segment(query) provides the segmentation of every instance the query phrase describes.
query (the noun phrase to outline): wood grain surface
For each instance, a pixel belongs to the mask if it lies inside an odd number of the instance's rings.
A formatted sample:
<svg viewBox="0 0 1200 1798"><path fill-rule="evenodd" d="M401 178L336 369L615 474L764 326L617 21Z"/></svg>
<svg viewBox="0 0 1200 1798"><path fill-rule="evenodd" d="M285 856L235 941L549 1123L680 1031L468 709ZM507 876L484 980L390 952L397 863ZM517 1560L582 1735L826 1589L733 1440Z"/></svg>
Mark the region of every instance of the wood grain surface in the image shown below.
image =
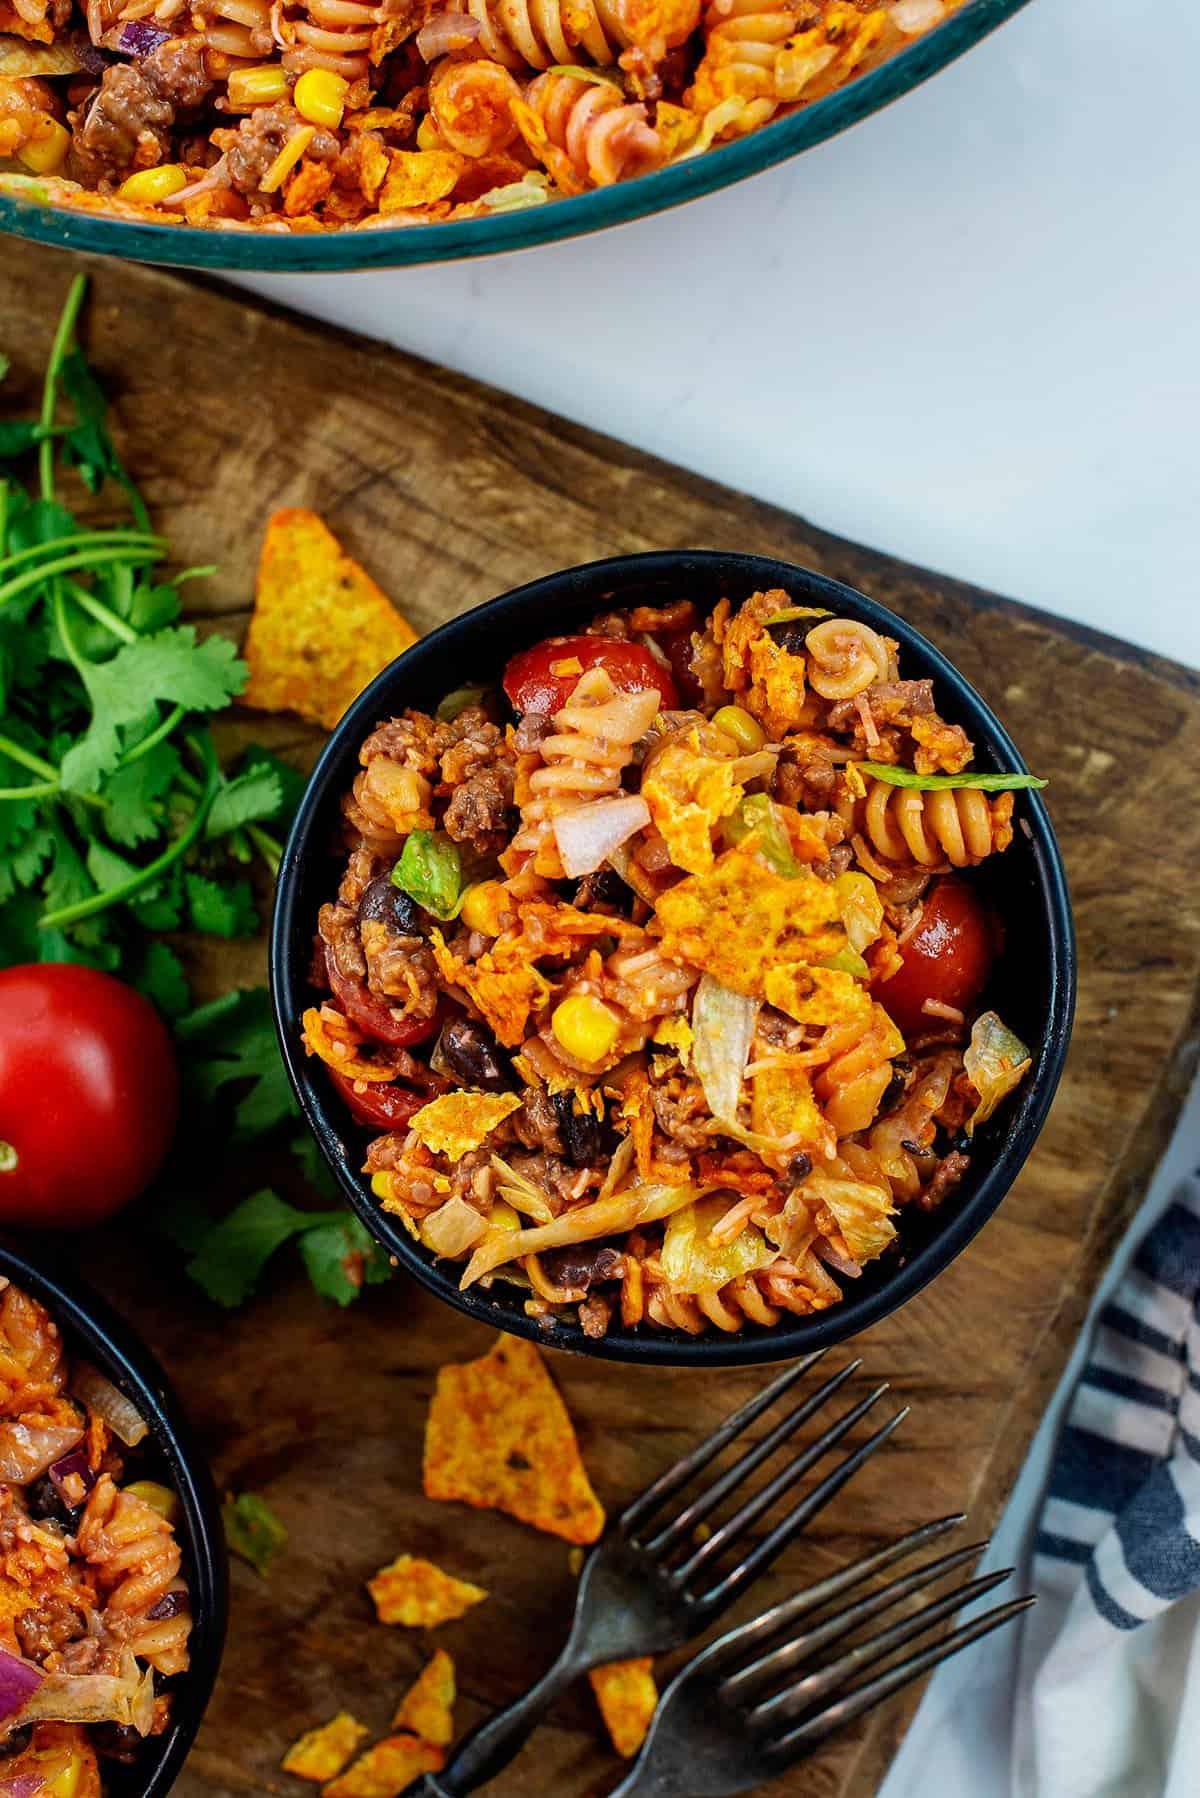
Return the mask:
<svg viewBox="0 0 1200 1798"><path fill-rule="evenodd" d="M233 638L240 636L265 518L278 505L315 506L421 629L539 573L619 551L713 545L780 555L852 583L904 614L954 659L1006 722L1031 765L1051 779L1048 800L1066 854L1080 941L1080 998L1074 1042L1060 1094L1039 1146L994 1221L933 1287L855 1344L870 1376L886 1378L914 1415L755 1596L778 1596L895 1529L966 1508L976 1536L993 1526L1105 1261L1168 1133L1197 1052L1200 682L1183 668L865 549L443 371L174 277L96 263L87 343L115 400L122 451L182 561L221 564L194 603ZM262 1492L288 1524L290 1549L268 1584L235 1564L231 1634L219 1689L179 1789L187 1798L303 1788L277 1770L292 1737L346 1705L379 1732L431 1646L427 1637L373 1623L362 1581L400 1550L422 1553L488 1588L490 1600L435 1636L459 1661L462 1727L515 1694L558 1648L573 1587L566 1546L498 1515L427 1502L420 1486L421 1431L437 1365L483 1351L489 1336L401 1278L344 1313L322 1308L299 1277L280 1272L241 1314L220 1316L142 1241L114 1230L90 1250L90 1271L161 1355L197 1420L221 1483ZM767 1375L659 1371L553 1358L599 1494L614 1509ZM580 1798L609 1790L617 1775L586 1688L565 1698L522 1758L489 1789L499 1798ZM32 391L74 258L6 239L0 269L0 345L13 357L16 399ZM897 1702L770 1789L774 1797L863 1798L876 1790L915 1700ZM210 987L262 977L261 944L212 955L201 976ZM318 740L301 726L248 716L230 728L280 744L302 766Z"/></svg>

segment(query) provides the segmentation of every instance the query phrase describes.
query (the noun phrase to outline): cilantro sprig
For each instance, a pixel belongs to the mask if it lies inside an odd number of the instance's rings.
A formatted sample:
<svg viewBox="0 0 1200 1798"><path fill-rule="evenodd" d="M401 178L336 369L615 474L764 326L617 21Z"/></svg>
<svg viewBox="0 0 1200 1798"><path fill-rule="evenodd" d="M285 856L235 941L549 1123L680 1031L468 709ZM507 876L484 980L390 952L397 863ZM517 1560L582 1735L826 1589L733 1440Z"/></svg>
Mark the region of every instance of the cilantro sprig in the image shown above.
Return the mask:
<svg viewBox="0 0 1200 1798"><path fill-rule="evenodd" d="M282 854L277 834L296 801L296 777L265 750L253 749L231 770L219 764L208 721L242 691L247 672L232 643L181 621L183 582L213 569L170 570L168 542L153 530L147 508L108 433L106 399L75 338L87 283L81 275L72 283L55 333L36 417L0 422L0 962L72 959L115 972L139 985L170 1016L184 1013L190 1002L182 963L160 933L189 929L224 937L252 935L260 922L246 866L258 860L273 876ZM108 526L80 520L66 502L70 482L97 494L109 483L120 491L128 516Z"/></svg>

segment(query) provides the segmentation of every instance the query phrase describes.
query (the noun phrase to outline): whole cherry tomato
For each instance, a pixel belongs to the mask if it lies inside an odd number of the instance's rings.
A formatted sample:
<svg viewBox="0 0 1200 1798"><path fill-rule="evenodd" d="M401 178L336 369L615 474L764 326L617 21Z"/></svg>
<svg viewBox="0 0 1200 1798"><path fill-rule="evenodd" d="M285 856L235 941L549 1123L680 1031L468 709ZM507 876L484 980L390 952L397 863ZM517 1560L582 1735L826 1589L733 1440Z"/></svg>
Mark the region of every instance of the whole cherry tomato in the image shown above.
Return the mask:
<svg viewBox="0 0 1200 1798"><path fill-rule="evenodd" d="M935 880L925 895L920 922L902 946L903 965L898 972L875 989L875 994L904 1035L914 1035L937 1022L922 1007L929 999L967 1012L979 995L989 974L995 946L994 931L988 913L971 886L960 878L951 876Z"/></svg>
<svg viewBox="0 0 1200 1798"><path fill-rule="evenodd" d="M337 1091L357 1121L369 1127L385 1130L399 1129L428 1102L428 1096L398 1084L377 1084L363 1082L356 1086L353 1081L330 1067L328 1073Z"/></svg>
<svg viewBox="0 0 1200 1798"><path fill-rule="evenodd" d="M676 709L679 697L671 674L644 645L607 637L582 635L547 639L514 657L508 663L503 679L504 691L516 711L554 714L564 706L582 673L598 666L605 668L618 692L641 692L656 689L661 695L663 709ZM579 667L570 672L554 673L555 664L578 662Z"/></svg>
<svg viewBox="0 0 1200 1798"><path fill-rule="evenodd" d="M109 975L80 965L45 963L0 969L0 1223L41 1228L77 1227L107 1218L142 1191L157 1171L169 1145L178 1114L179 1078L170 1038L156 1011L140 993Z"/></svg>
<svg viewBox="0 0 1200 1798"><path fill-rule="evenodd" d="M422 1019L398 1016L390 1005L370 991L365 982L345 976L337 967L334 957L327 949L325 957L327 973L333 993L348 1018L362 1030L377 1041L394 1046L412 1046L427 1040L434 1035L442 1021L439 1009L430 1017Z"/></svg>

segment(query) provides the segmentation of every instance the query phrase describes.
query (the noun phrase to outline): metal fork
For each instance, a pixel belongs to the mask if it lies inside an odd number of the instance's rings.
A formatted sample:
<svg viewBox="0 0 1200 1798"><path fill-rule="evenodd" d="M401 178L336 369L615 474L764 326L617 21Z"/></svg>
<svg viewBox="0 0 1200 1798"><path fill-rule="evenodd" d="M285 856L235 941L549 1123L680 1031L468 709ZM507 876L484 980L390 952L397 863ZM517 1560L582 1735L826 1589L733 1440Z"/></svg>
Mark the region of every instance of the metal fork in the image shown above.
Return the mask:
<svg viewBox="0 0 1200 1798"><path fill-rule="evenodd" d="M1036 1601L1029 1595L998 1606L895 1663L896 1652L1009 1577L1011 1569L971 1580L861 1641L849 1643L869 1622L978 1556L986 1542L944 1556L829 1615L794 1626L826 1608L857 1584L962 1522L954 1516L927 1525L729 1632L694 1657L666 1688L633 1769L609 1798L729 1798L777 1778L843 1725L863 1715L920 1675L1011 1620Z"/></svg>
<svg viewBox="0 0 1200 1798"><path fill-rule="evenodd" d="M854 1429L889 1388L881 1383L802 1449L698 1546L694 1534L708 1516L841 1389L862 1364L854 1359L788 1412L677 1514L667 1516L668 1503L700 1472L791 1388L820 1358L820 1351L799 1361L738 1410L627 1507L587 1559L580 1578L570 1634L560 1656L535 1685L466 1738L440 1774L427 1776L409 1788L406 1798L457 1798L491 1779L511 1761L559 1693L579 1676L599 1664L673 1650L701 1633L763 1573L789 1543L888 1438L907 1413L906 1406L840 1460L760 1539L751 1543L727 1571L717 1568L722 1556L740 1544L759 1519Z"/></svg>

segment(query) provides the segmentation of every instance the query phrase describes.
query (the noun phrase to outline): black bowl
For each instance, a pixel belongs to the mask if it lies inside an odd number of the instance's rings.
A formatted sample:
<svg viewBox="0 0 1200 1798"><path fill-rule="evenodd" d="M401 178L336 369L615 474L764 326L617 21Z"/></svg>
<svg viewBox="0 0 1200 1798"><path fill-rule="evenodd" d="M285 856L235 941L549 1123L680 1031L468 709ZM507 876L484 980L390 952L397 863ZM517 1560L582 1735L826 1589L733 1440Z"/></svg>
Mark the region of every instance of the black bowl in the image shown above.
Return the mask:
<svg viewBox="0 0 1200 1798"><path fill-rule="evenodd" d="M205 1712L219 1667L228 1619L227 1557L218 1501L205 1458L175 1396L154 1357L107 1303L72 1276L34 1264L6 1246L0 1246L0 1273L45 1305L62 1331L69 1354L82 1352L133 1404L149 1427L147 1470L178 1494L180 1509L176 1527L193 1609L189 1670L169 1683L173 1694L169 1729L144 1743L132 1765L105 1762L103 1776L109 1798L165 1798L183 1766Z"/></svg>
<svg viewBox="0 0 1200 1798"><path fill-rule="evenodd" d="M895 1310L951 1262L994 1211L1017 1176L1044 1122L1063 1067L1073 1014L1076 955L1062 860L1044 804L1034 791L1019 794L1020 827L1012 848L977 869L978 882L1007 925L1007 941L991 979L1005 1022L1034 1048L1034 1067L1017 1093L978 1134L971 1168L957 1194L940 1213L905 1212L900 1249L871 1264L838 1305L809 1317L788 1317L776 1327L702 1336L614 1326L601 1340L588 1339L576 1325L555 1323L548 1331L526 1315L515 1289L459 1292L457 1265L436 1263L378 1204L359 1170L370 1133L352 1122L317 1062L308 1061L299 1039L301 1013L313 1000L307 983L317 911L335 890L339 803L358 769L357 750L377 721L410 706L431 709L446 691L478 679L495 684L508 656L545 636L576 630L600 609L691 596L704 609L726 595L736 604L755 591L780 586L796 599L860 619L900 642L902 671L909 677L933 676L941 714L967 728L982 770L1024 770L1016 748L989 708L944 657L905 621L854 589L789 564L753 555L692 551L626 556L566 570L505 594L440 627L380 674L339 723L316 766L293 824L279 873L270 947L271 989L283 1057L305 1115L344 1193L373 1236L426 1287L468 1315L539 1342L604 1358L666 1364L723 1366L785 1359L847 1339Z"/></svg>

